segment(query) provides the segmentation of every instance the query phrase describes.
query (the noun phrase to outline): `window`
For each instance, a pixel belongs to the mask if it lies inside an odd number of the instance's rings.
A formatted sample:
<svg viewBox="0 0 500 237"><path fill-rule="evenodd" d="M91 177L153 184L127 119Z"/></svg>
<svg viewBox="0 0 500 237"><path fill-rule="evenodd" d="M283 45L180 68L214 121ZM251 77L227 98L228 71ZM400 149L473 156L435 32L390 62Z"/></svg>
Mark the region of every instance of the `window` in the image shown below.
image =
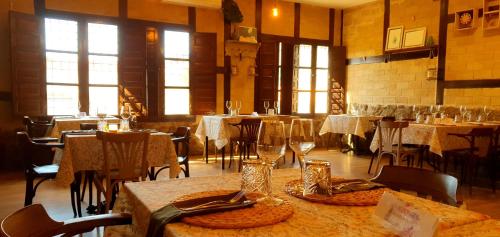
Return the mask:
<svg viewBox="0 0 500 237"><path fill-rule="evenodd" d="M88 57L89 79L89 112L92 114L102 113L111 114L118 114L118 29L116 25L89 23L88 26Z"/></svg>
<svg viewBox="0 0 500 237"><path fill-rule="evenodd" d="M329 48L326 46L317 46L301 44L297 46L297 56L295 59L295 68L294 73L296 82L294 84L295 107L295 111L300 114L306 114L315 113L319 114L328 112L328 95L329 73Z"/></svg>
<svg viewBox="0 0 500 237"><path fill-rule="evenodd" d="M189 56L190 52L189 47L189 33L185 32L169 31L168 30L164 32L164 46L165 84L164 93L165 91L164 111L165 115L171 115L190 114L189 72Z"/></svg>
<svg viewBox="0 0 500 237"><path fill-rule="evenodd" d="M62 20L46 18L45 21L46 74L47 90L47 113L50 115L67 115L79 113L79 89L78 66L78 25L76 21Z"/></svg>

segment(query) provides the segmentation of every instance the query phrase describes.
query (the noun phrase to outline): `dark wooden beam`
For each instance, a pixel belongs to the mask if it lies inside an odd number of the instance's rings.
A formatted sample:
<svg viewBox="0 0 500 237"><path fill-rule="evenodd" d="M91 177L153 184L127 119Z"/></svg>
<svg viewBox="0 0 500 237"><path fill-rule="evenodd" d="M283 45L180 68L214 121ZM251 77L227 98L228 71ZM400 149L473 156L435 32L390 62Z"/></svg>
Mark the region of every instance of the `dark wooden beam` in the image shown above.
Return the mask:
<svg viewBox="0 0 500 237"><path fill-rule="evenodd" d="M119 0L119 17L122 19L127 19L128 17L128 0Z"/></svg>
<svg viewBox="0 0 500 237"><path fill-rule="evenodd" d="M436 100L436 104L444 104L444 88L446 64L446 57L447 39L448 17L448 12L449 0L441 0L440 9L439 33L439 41L438 58L437 79Z"/></svg>
<svg viewBox="0 0 500 237"><path fill-rule="evenodd" d="M334 46L335 27L335 9L329 9L329 36L330 46Z"/></svg>
<svg viewBox="0 0 500 237"><path fill-rule="evenodd" d="M341 10L341 17L340 21L341 19L340 26L340 46L343 46L343 33L344 35L343 29L344 23L343 25L344 19L344 10Z"/></svg>
<svg viewBox="0 0 500 237"><path fill-rule="evenodd" d="M412 60L416 59L425 58L433 58L433 55L437 55L438 49L437 47L431 49L427 48L413 51L404 51L387 53L382 55L373 56L367 57L363 57L347 59L346 62L347 65L370 64L377 63L384 63L396 61ZM432 54L431 52L432 49Z"/></svg>
<svg viewBox="0 0 500 237"><path fill-rule="evenodd" d="M196 32L196 8L194 7L189 7L188 10L188 24L191 32Z"/></svg>
<svg viewBox="0 0 500 237"><path fill-rule="evenodd" d="M44 0L34 0L34 13L36 16L43 17L45 15L46 5L46 1Z"/></svg>
<svg viewBox="0 0 500 237"><path fill-rule="evenodd" d="M299 3L295 3L294 5L295 9L294 14L294 38L298 39L299 37L300 39L300 18L301 4Z"/></svg>
<svg viewBox="0 0 500 237"><path fill-rule="evenodd" d="M216 69L216 73L219 74L224 74L225 72L225 67L218 66Z"/></svg>
<svg viewBox="0 0 500 237"><path fill-rule="evenodd" d="M384 53L385 52L386 44L386 37L388 28L390 24L390 0L384 0L384 11L383 34L383 43L382 48Z"/></svg>
<svg viewBox="0 0 500 237"><path fill-rule="evenodd" d="M444 81L444 88L448 89L452 89L463 88L461 89L470 88L500 88L500 79L475 79L473 80L462 80Z"/></svg>
<svg viewBox="0 0 500 237"><path fill-rule="evenodd" d="M0 91L0 101L12 101L12 93L8 91Z"/></svg>
<svg viewBox="0 0 500 237"><path fill-rule="evenodd" d="M224 76L224 101L230 100L230 94L231 86L230 88L231 82L231 61L230 56L224 56L224 69L225 67ZM230 23L226 22L224 24L224 41L226 42L230 39L231 33L231 28ZM229 112L225 106L225 104L223 105L225 113L229 113Z"/></svg>
<svg viewBox="0 0 500 237"><path fill-rule="evenodd" d="M255 3L255 26L257 29L257 40L261 40L260 38L262 33L261 28L262 30L262 0L256 0Z"/></svg>

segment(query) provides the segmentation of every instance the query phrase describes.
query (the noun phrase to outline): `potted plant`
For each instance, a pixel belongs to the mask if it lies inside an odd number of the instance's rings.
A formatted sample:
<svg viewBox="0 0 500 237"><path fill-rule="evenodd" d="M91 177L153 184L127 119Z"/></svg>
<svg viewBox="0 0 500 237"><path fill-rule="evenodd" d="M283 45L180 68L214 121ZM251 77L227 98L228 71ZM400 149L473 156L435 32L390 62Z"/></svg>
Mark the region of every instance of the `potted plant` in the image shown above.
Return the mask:
<svg viewBox="0 0 500 237"><path fill-rule="evenodd" d="M237 4L234 0L224 0L222 5L222 9L224 17L224 22L231 24L232 39L237 40L238 38L237 32L238 24L242 22L243 20L243 16Z"/></svg>

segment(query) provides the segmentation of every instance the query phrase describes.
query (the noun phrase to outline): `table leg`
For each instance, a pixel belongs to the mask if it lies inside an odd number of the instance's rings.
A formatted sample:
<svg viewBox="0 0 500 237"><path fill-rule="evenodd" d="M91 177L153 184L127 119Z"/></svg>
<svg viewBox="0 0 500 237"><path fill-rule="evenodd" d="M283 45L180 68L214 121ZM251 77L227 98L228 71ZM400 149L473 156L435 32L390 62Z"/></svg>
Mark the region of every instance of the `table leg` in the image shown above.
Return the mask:
<svg viewBox="0 0 500 237"><path fill-rule="evenodd" d="M208 164L208 136L206 136L205 141L205 152L206 164Z"/></svg>
<svg viewBox="0 0 500 237"><path fill-rule="evenodd" d="M222 168L224 171L225 167L225 146L221 149L222 161Z"/></svg>

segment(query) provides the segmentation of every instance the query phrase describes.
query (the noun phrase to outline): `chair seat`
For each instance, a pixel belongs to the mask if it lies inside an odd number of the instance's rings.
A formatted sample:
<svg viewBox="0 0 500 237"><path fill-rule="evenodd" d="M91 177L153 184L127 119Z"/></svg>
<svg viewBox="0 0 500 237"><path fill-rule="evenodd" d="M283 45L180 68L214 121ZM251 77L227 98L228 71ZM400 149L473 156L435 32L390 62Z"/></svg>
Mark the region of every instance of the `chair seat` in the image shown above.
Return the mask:
<svg viewBox="0 0 500 237"><path fill-rule="evenodd" d="M37 175L42 176L52 176L53 174L54 178L57 173L59 168L59 165L53 164L54 165L50 165L38 166L34 167L33 170Z"/></svg>
<svg viewBox="0 0 500 237"><path fill-rule="evenodd" d="M50 137L36 137L32 138L33 141L37 143L45 143L54 142L58 142L59 140L58 138Z"/></svg>

